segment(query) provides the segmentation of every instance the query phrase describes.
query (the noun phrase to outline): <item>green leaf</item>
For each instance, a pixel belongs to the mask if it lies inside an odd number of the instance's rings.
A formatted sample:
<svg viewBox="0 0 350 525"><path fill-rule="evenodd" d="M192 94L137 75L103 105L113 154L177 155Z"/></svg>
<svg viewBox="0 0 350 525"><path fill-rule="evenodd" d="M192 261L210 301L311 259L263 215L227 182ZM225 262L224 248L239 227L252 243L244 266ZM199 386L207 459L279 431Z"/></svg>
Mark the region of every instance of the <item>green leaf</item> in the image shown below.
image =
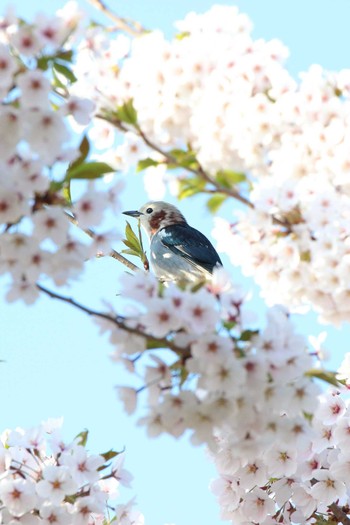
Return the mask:
<svg viewBox="0 0 350 525"><path fill-rule="evenodd" d="M226 188L230 188L238 184L246 181L246 175L243 173L236 172L229 170L222 170L216 173L216 181L222 186Z"/></svg>
<svg viewBox="0 0 350 525"><path fill-rule="evenodd" d="M239 338L240 341L250 341L253 337L254 336L258 334L260 332L257 330L246 330L242 332L240 337Z"/></svg>
<svg viewBox="0 0 350 525"><path fill-rule="evenodd" d="M206 181L199 177L193 177L185 179L179 181L179 189L178 198L181 200L185 198L190 197L203 191L206 185Z"/></svg>
<svg viewBox="0 0 350 525"><path fill-rule="evenodd" d="M308 377L311 377L319 379L328 383L334 386L339 387L342 383L336 379L336 373L334 372L318 369L310 369L304 374Z"/></svg>
<svg viewBox="0 0 350 525"><path fill-rule="evenodd" d="M56 87L64 89L66 89L66 87L65 85L60 79L57 75L54 69L52 69L53 77L53 86Z"/></svg>
<svg viewBox="0 0 350 525"><path fill-rule="evenodd" d="M87 430L81 432L74 438L78 440L78 444L85 447L87 443L88 435L89 431Z"/></svg>
<svg viewBox="0 0 350 525"><path fill-rule="evenodd" d="M217 193L211 197L207 202L207 206L210 212L212 213L216 213L227 198L227 195L219 193Z"/></svg>
<svg viewBox="0 0 350 525"><path fill-rule="evenodd" d="M140 257L140 253L135 251L136 250L130 249L124 249L120 251L122 252L120 253L122 253L138 257L139 259ZM123 242L126 244L126 243L124 240Z"/></svg>
<svg viewBox="0 0 350 525"><path fill-rule="evenodd" d="M65 65L55 61L53 64L53 70L65 77L68 82L68 83L72 84L72 83L76 82L77 79L71 69Z"/></svg>
<svg viewBox="0 0 350 525"><path fill-rule="evenodd" d="M64 184L64 181L51 181L49 187L49 192L55 193L61 190Z"/></svg>
<svg viewBox="0 0 350 525"><path fill-rule="evenodd" d="M56 54L56 58L62 61L70 62L71 64L73 57L73 50L61 50Z"/></svg>
<svg viewBox="0 0 350 525"><path fill-rule="evenodd" d="M83 163L86 159L90 151L90 144L88 139L86 135L84 135L79 146L79 149L80 153L79 157L70 164L69 169L70 170L74 168Z"/></svg>
<svg viewBox="0 0 350 525"><path fill-rule="evenodd" d="M42 56L37 59L37 68L43 71L45 71L47 70L49 66L49 62L50 62L52 57L50 56Z"/></svg>
<svg viewBox="0 0 350 525"><path fill-rule="evenodd" d="M180 33L177 33L175 36L175 37L177 40L181 40L189 36L190 36L190 32L186 31Z"/></svg>
<svg viewBox="0 0 350 525"><path fill-rule="evenodd" d="M111 450L108 451L104 453L99 454L106 460L104 461L109 461L109 460L114 458L120 454L120 453L115 451L111 449Z"/></svg>
<svg viewBox="0 0 350 525"><path fill-rule="evenodd" d="M146 158L141 160L140 160L137 165L136 172L139 172L151 166L158 166L159 164L159 162L149 157Z"/></svg>
<svg viewBox="0 0 350 525"><path fill-rule="evenodd" d="M125 222L127 222L125 230L126 240L123 241L125 245L141 254L141 247L139 239L132 229L131 226L128 221Z"/></svg>
<svg viewBox="0 0 350 525"><path fill-rule="evenodd" d="M103 162L98 162L93 161L89 162L84 162L76 166L72 166L68 169L65 180L78 179L96 179L102 177L104 174L116 171L110 165Z"/></svg>
<svg viewBox="0 0 350 525"><path fill-rule="evenodd" d="M169 151L169 155L175 159L176 163L168 163L168 169L174 169L180 167L195 169L199 167L195 152L191 150L184 150L175 148L175 149Z"/></svg>
<svg viewBox="0 0 350 525"><path fill-rule="evenodd" d="M226 329L230 331L231 330L238 324L234 321L225 321L224 320L223 325Z"/></svg>
<svg viewBox="0 0 350 525"><path fill-rule="evenodd" d="M71 194L70 185L70 181L67 181L63 188L63 195L65 199L69 205L72 204Z"/></svg>
<svg viewBox="0 0 350 525"><path fill-rule="evenodd" d="M134 100L130 99L123 105L118 107L117 112L117 117L122 121L132 125L136 126L137 122L137 113L133 105L133 101Z"/></svg>
<svg viewBox="0 0 350 525"><path fill-rule="evenodd" d="M153 349L164 348L164 343L162 343L155 339L148 339L147 342L147 349Z"/></svg>

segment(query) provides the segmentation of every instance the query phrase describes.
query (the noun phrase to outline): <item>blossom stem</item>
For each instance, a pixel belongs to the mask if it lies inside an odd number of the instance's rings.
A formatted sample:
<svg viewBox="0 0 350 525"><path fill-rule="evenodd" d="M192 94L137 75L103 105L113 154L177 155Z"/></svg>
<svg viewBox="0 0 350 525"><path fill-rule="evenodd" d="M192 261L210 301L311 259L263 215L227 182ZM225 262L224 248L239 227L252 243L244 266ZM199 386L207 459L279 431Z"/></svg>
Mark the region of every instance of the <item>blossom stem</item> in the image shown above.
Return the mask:
<svg viewBox="0 0 350 525"><path fill-rule="evenodd" d="M102 12L102 13L113 21L117 29L125 32L135 37L145 32L145 30L139 22L121 17L112 12L105 4L102 0L87 0L91 5Z"/></svg>
<svg viewBox="0 0 350 525"><path fill-rule="evenodd" d="M94 310L74 300L73 298L64 296L46 288L40 284L36 283L37 288L42 292L52 298L69 304L91 316L94 316L102 318L114 324L119 328L129 333L140 336L153 342L155 341L161 345L174 351L179 355L183 355L186 351L186 349L177 346L171 341L165 338L159 338L144 332L138 328L133 328L129 326L124 322L124 318L121 316L114 316L109 314Z"/></svg>
<svg viewBox="0 0 350 525"><path fill-rule="evenodd" d="M112 249L108 255L109 256L117 260L123 264L128 268L133 271L141 270L140 269L140 268L127 259L122 255L116 251ZM73 215L66 211L64 211L65 214L72 224L73 224L79 228L86 234L91 238L95 239L97 237L96 236L93 230L89 229L84 229L79 226L79 222L78 221Z"/></svg>

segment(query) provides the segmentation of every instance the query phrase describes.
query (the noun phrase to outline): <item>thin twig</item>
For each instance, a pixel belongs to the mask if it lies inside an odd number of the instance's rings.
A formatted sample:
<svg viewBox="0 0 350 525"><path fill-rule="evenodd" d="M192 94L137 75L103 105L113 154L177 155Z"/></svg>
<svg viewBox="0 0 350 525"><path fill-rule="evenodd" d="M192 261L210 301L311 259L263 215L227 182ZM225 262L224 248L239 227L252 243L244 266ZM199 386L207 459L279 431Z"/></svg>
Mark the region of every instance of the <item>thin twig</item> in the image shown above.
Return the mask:
<svg viewBox="0 0 350 525"><path fill-rule="evenodd" d="M127 259L119 253L112 249L110 253L107 255L117 260L123 264L131 270L134 271L140 270L140 268ZM67 211L63 211L71 223L78 227L80 229L91 238L96 239L96 234L90 229L84 229L79 226L79 223L77 219Z"/></svg>
<svg viewBox="0 0 350 525"><path fill-rule="evenodd" d="M207 172L200 166L197 168L193 168L189 166L181 166L176 158L153 142L146 136L139 126L136 126L133 130L143 141L148 146L155 151L163 156L166 161L179 167L203 179L209 184L213 186L213 192L210 188L206 191L216 193L221 193L233 198L252 209L255 208L254 204L248 199L242 195L236 190L232 188L228 188L219 184L216 180L211 178ZM106 115L99 114L95 116L107 121L119 129L124 132L130 131L130 129L123 124L120 120ZM280 219L274 216L272 216L273 223L277 224L287 229L287 231L291 231L291 225L288 221Z"/></svg>
<svg viewBox="0 0 350 525"><path fill-rule="evenodd" d="M153 342L155 341L165 348L168 348L183 356L187 349L179 347L165 338L159 338L146 333L139 328L131 327L126 323L126 319L121 316L115 316L92 309L76 301L72 298L64 296L46 288L40 284L36 283L37 288L42 292L54 299L56 299L69 304L91 316L99 317L108 321L114 324L119 328L129 333L140 336Z"/></svg>
<svg viewBox="0 0 350 525"><path fill-rule="evenodd" d="M350 520L346 513L337 505L333 502L329 507L329 508L336 520L344 525L350 525Z"/></svg>
<svg viewBox="0 0 350 525"><path fill-rule="evenodd" d="M104 3L102 0L87 0L91 5L102 12L102 13L113 21L117 29L128 33L132 36L137 36L145 32L145 30L139 22L121 17L112 12Z"/></svg>

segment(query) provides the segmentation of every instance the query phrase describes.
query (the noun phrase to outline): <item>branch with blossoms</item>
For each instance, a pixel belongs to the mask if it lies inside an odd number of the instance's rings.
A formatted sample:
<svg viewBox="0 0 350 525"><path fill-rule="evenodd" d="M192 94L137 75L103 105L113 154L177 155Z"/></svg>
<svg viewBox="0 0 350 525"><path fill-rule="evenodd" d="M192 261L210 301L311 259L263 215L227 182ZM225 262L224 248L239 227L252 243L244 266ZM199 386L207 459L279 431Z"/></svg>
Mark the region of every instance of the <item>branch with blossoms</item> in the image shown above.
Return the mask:
<svg viewBox="0 0 350 525"><path fill-rule="evenodd" d="M83 27L80 13L64 7L53 20L40 16L33 24L9 18L1 22L0 71L1 96L0 169L1 270L12 277L7 300L23 299L31 305L42 292L89 314L109 336L114 351L112 358L125 364L142 386L118 389L128 414L136 410L139 397L145 396L146 412L140 421L151 436L166 433L176 438L188 433L192 443L208 445L220 476L211 486L218 499L223 518L236 523L311 523L334 519L348 525L349 497L349 404L343 383L350 384L348 356L339 375L323 370L302 337L296 333L284 309L269 309L265 330L258 330L247 322L244 298L220 273L215 274L210 289L191 290L160 286L152 275L141 272L121 277L121 295L132 302L132 316L98 312L37 283L48 276L59 288L81 273L85 260L99 252L110 253L110 245L121 237L106 229L108 214L118 226L122 183L104 180L114 171L112 165L90 157L90 140L84 135L77 145L70 131L70 119L95 132L103 118L123 133L123 142L115 148L122 168L164 176L165 169L176 169L180 198L210 192L208 207L215 213L228 196L237 199L248 209L233 225L218 217L215 233L220 248L256 278L269 300L294 307L311 304L329 322L349 320L349 216L348 159L350 73L329 73L314 67L296 84L284 67L285 48L277 42L253 41L248 18L232 7L214 6L207 14L190 16L178 24L178 35L169 42L159 31L139 35L132 42L124 35L112 36L102 27ZM0 482L0 496L14 518L43 515L34 496L40 492L28 484L30 474L18 458L9 484ZM83 522L95 510L88 481L59 500ZM90 244L80 241L65 216L66 210L91 239ZM37 470L44 491L61 481ZM138 253L139 245L129 231L127 249ZM129 22L116 17L114 22L125 31ZM323 379L332 386L322 391L316 379ZM108 8L98 0L94 2L104 11ZM23 506L15 507L14 493ZM56 513L44 517L57 522ZM81 27L85 38L76 41Z"/></svg>
<svg viewBox="0 0 350 525"><path fill-rule="evenodd" d="M149 437L167 433L177 438L188 432L192 443L208 445L220 476L212 485L222 510L222 517L236 522L242 514L251 524L270 518L296 522L322 519L322 515L335 516L342 524L347 525L347 471L344 466L348 436L348 408L342 397L348 393L336 376L317 367L313 353L308 351L306 343L295 331L286 312L277 308L270 311L266 328L261 331L249 328L245 319L247 313L242 292L231 287L222 271L215 272L211 290L201 288L195 292L180 289L173 285L163 288L151 274L124 275L121 282L122 294L137 304L133 317L122 317L95 311L39 285L39 289L51 297L70 304L94 317L103 331L108 333L114 349L112 360L121 362L139 379L143 377L143 384L138 388L126 386L118 388L127 413L135 412L140 395L146 395L148 410L139 422L146 427ZM314 380L315 376L332 384L331 390L323 394ZM171 357L158 355L166 349L171 352ZM226 497L229 485L231 498Z"/></svg>
<svg viewBox="0 0 350 525"><path fill-rule="evenodd" d="M44 523L71 523L77 525L83 525L94 522L122 524L127 517L135 523L143 524L143 516L133 506L132 500L126 504L117 503L120 484L130 488L131 475L123 466L125 455L112 450L98 455L89 453L86 448L88 432L81 432L72 442L67 442L62 439L59 421L51 420L37 427L26 429L7 430L1 434L1 444L6 458L6 462L1 474L0 487L0 502L3 522Z"/></svg>

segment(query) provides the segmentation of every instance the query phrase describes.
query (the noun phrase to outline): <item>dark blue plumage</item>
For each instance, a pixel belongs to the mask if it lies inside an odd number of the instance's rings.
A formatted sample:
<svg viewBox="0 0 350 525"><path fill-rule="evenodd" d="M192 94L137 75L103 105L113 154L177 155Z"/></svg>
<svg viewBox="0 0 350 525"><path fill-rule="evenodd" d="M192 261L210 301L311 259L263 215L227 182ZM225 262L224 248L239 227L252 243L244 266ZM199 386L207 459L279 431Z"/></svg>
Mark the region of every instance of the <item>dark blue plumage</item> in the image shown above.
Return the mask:
<svg viewBox="0 0 350 525"><path fill-rule="evenodd" d="M218 265L223 266L219 256L210 241L199 231L185 223L180 223L165 227L158 232L158 234L161 239L162 244L165 246L175 254L180 256L189 261L191 264L200 266L209 272L212 273L214 267Z"/></svg>
<svg viewBox="0 0 350 525"><path fill-rule="evenodd" d="M189 225L183 215L174 205L161 201L152 201L143 205L139 211L128 211L123 213L134 217L138 217L150 238L151 263L156 276L163 281L197 281L210 280L215 267L223 265L220 258L210 241L199 231Z"/></svg>

